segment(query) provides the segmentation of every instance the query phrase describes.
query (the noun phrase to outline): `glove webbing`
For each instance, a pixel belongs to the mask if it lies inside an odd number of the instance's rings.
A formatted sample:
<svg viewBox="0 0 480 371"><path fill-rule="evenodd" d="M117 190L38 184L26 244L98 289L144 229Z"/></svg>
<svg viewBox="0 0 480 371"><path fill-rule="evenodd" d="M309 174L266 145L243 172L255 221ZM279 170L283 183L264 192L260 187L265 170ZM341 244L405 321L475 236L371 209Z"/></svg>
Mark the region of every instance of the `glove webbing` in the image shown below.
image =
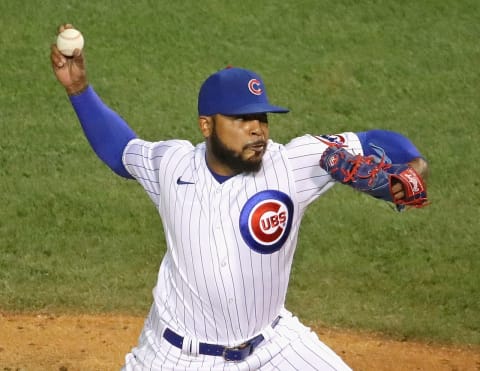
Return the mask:
<svg viewBox="0 0 480 371"><path fill-rule="evenodd" d="M357 178L367 179L370 178L368 182L370 186L374 183L376 175L381 171L390 168L391 164L386 163L383 155L381 159L377 164L377 166L371 169L367 175L363 175L357 174L358 170L361 165L375 163L374 158L370 156L366 157L359 155L357 155L352 158L346 161L352 164L352 169L348 170L342 168L334 170L340 170L344 176L342 183L348 183L353 181ZM340 155L343 159L345 157L345 153L341 152Z"/></svg>

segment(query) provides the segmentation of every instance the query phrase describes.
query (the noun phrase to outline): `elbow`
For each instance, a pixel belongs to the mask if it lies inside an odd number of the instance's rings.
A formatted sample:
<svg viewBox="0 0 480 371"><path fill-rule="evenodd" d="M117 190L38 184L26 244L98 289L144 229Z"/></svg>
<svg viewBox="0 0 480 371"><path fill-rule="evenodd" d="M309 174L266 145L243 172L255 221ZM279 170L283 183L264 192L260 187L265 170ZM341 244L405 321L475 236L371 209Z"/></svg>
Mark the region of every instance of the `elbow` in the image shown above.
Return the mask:
<svg viewBox="0 0 480 371"><path fill-rule="evenodd" d="M110 166L111 170L116 174L121 177L128 179L134 179L132 175L127 171L123 164L122 165L121 163L114 166Z"/></svg>
<svg viewBox="0 0 480 371"><path fill-rule="evenodd" d="M133 179L132 175L128 172L123 163L122 158L122 153L120 150L118 153L112 152L100 152L100 151L96 153L100 160L105 164L116 174L121 177L128 179Z"/></svg>

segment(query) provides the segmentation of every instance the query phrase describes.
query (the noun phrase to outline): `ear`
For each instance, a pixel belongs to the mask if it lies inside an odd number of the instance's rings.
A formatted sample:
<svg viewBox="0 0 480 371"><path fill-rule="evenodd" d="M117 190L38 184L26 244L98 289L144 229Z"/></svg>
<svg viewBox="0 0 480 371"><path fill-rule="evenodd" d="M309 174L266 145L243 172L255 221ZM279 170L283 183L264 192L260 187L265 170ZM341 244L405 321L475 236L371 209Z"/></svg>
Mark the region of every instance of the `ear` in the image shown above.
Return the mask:
<svg viewBox="0 0 480 371"><path fill-rule="evenodd" d="M198 119L199 127L202 134L204 138L208 138L211 134L213 129L213 121L211 117L212 116L200 116Z"/></svg>

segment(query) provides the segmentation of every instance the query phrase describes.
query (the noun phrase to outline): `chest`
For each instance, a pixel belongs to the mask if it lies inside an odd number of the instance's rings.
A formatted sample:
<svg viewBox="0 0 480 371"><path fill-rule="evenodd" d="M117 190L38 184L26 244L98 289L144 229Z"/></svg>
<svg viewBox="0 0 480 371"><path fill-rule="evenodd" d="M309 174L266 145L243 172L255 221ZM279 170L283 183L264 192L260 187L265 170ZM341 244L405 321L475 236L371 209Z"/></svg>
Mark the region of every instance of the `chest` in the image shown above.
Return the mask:
<svg viewBox="0 0 480 371"><path fill-rule="evenodd" d="M270 166L266 166L257 173L236 176L221 184L217 182L209 172L208 168L201 169L187 166L178 174L174 174L167 186L168 191L161 194L160 210L167 235L171 238L172 246L187 244L216 246L234 249L240 248L263 254L269 254L279 250L289 238L297 213L297 208L293 183L288 167L280 161L281 166Z"/></svg>

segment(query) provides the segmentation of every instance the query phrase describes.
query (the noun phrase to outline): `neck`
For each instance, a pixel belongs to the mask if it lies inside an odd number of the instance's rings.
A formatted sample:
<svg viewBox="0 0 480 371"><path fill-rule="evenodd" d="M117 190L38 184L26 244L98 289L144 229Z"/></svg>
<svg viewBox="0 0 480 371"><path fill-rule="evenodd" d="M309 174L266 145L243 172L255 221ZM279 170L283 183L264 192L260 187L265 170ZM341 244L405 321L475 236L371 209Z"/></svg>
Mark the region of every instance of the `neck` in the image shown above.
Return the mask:
<svg viewBox="0 0 480 371"><path fill-rule="evenodd" d="M207 165L211 172L223 177L230 177L235 175L239 173L237 172L224 163L213 154L211 150L208 150L208 143L207 146L206 157L205 155Z"/></svg>
<svg viewBox="0 0 480 371"><path fill-rule="evenodd" d="M236 174L232 173L225 175L220 173L211 166L209 161L207 160L207 156L206 154L206 159L207 167L210 171L213 177L215 178L217 182L221 184L223 183L235 175Z"/></svg>

